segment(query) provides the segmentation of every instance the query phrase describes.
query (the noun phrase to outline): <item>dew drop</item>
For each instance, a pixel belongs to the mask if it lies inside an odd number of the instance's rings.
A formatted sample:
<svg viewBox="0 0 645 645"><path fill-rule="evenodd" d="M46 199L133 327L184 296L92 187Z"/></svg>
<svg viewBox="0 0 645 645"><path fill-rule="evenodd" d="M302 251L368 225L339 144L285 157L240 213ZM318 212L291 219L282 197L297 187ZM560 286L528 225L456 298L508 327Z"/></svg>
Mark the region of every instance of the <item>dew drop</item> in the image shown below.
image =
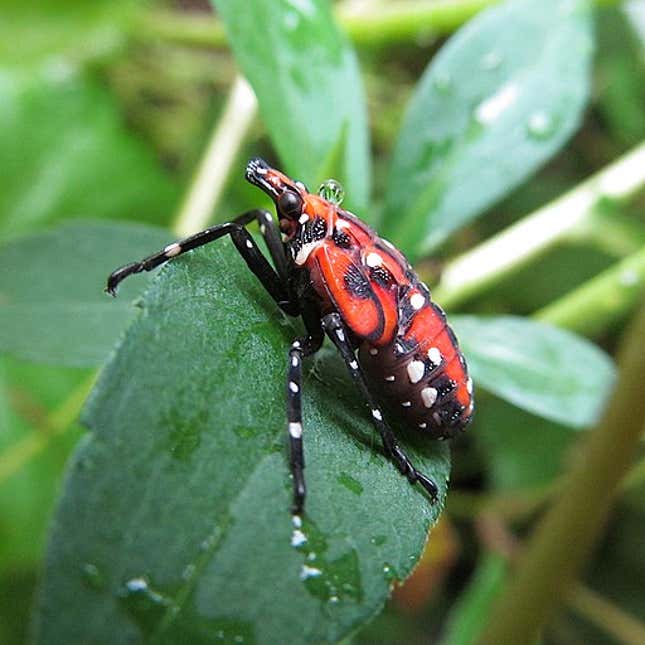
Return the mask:
<svg viewBox="0 0 645 645"><path fill-rule="evenodd" d="M344 197L344 189L340 183L333 179L328 179L321 184L318 190L318 194L324 199L334 204L339 206L342 204Z"/></svg>
<svg viewBox="0 0 645 645"><path fill-rule="evenodd" d="M527 125L527 131L529 136L534 139L539 140L548 139L554 132L554 123L552 118L546 113L541 110L530 115Z"/></svg>
<svg viewBox="0 0 645 645"><path fill-rule="evenodd" d="M488 71L492 71L498 68L501 64L503 59L501 55L495 51L491 51L482 57L480 65L482 69Z"/></svg>
<svg viewBox="0 0 645 645"><path fill-rule="evenodd" d="M95 564L91 563L86 563L81 567L82 579L86 586L94 590L102 590L105 586L105 579L103 574Z"/></svg>
<svg viewBox="0 0 645 645"><path fill-rule="evenodd" d="M452 89L452 84L453 84L451 76L446 72L437 72L434 76L432 83L435 90L439 93L445 95L450 93Z"/></svg>

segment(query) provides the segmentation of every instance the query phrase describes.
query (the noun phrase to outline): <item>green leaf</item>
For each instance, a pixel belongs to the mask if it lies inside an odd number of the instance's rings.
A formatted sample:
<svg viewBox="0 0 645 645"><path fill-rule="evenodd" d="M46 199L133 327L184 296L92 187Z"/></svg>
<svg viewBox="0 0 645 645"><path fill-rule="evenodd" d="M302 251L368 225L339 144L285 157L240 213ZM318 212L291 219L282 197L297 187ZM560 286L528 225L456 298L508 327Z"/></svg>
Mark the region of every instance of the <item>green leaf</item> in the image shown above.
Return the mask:
<svg viewBox="0 0 645 645"><path fill-rule="evenodd" d="M481 559L466 589L459 598L456 604L452 609L446 623L445 631L441 640L441 645L469 645L476 643L486 625L492 606L503 586L506 579L509 566L507 560L504 556L493 553L486 553Z"/></svg>
<svg viewBox="0 0 645 645"><path fill-rule="evenodd" d="M116 302L103 292L108 274L118 266L139 259L167 243L173 235L165 230L141 225L108 223L64 224L53 230L13 240L0 247L0 350L28 360L74 366L94 366L103 362L134 313L131 301L143 290L146 280L137 279L127 281Z"/></svg>
<svg viewBox="0 0 645 645"><path fill-rule="evenodd" d="M130 22L139 0L121 0L117 3L107 0L94 0L80 3L75 0L3 0L3 19L0 23L0 58L4 63L22 66L36 64L48 57L54 66L64 57L77 60L90 56L107 54L123 43L124 31Z"/></svg>
<svg viewBox="0 0 645 645"><path fill-rule="evenodd" d="M517 493L518 490L536 490L546 488L566 467L566 457L576 436L569 428L529 413L494 396L480 397L471 435L476 436L478 445L487 463L487 482L491 488Z"/></svg>
<svg viewBox="0 0 645 645"><path fill-rule="evenodd" d="M286 449L284 389L288 346L295 332L251 275L227 239L169 263L145 295L141 313L100 379L84 416L91 431L71 464L64 493L53 524L37 618L37 642L157 643L234 641L236 636L253 643L303 643L336 641L373 616L386 600L392 580L407 577L422 550L428 531L440 512L417 487L412 487L380 453L367 410L346 377L344 367L332 350L308 362L303 388L308 497L302 529L294 527L289 511L291 490ZM438 481L443 499L448 473L448 450L441 444L421 441L416 447L404 442L419 467Z"/></svg>
<svg viewBox="0 0 645 645"><path fill-rule="evenodd" d="M569 332L540 323L509 316L485 318L470 316L453 316L452 321L458 334L474 380L477 384L519 407L542 417L573 427L589 427L598 417L604 404L611 392L615 377L615 370L611 359L600 349L586 340Z"/></svg>
<svg viewBox="0 0 645 645"><path fill-rule="evenodd" d="M528 0L512 0L481 13L456 34L434 59L416 89L406 114L395 150L387 186L384 231L399 246L416 255L426 253L443 241L449 234L481 213L519 184L562 147L578 125L589 94L589 71L592 52L591 25L586 0L548 0L538 3Z"/></svg>
<svg viewBox="0 0 645 645"><path fill-rule="evenodd" d="M369 149L366 103L356 55L336 26L328 2L324 0L307 0L303 2L284 0L255 0L252 12L246 4L231 0L213 0L223 21L238 64L257 95L261 114L286 171L296 178L308 182L319 180L318 171L346 131L343 172L336 178L345 186L348 203L358 209L365 209L369 195Z"/></svg>
<svg viewBox="0 0 645 645"><path fill-rule="evenodd" d="M0 68L0 165L0 230L6 233L24 232L44 223L63 218L90 217L128 218L162 223L172 213L178 194L177 189L149 149L126 130L114 100L100 84L79 74L63 60L56 67L48 66L26 72Z"/></svg>
<svg viewBox="0 0 645 645"><path fill-rule="evenodd" d="M638 144L645 136L645 115L643 108L645 101L645 47L637 37L622 7L607 7L597 11L598 35L598 48L597 73L599 89L598 106L614 138L624 145L629 146Z"/></svg>

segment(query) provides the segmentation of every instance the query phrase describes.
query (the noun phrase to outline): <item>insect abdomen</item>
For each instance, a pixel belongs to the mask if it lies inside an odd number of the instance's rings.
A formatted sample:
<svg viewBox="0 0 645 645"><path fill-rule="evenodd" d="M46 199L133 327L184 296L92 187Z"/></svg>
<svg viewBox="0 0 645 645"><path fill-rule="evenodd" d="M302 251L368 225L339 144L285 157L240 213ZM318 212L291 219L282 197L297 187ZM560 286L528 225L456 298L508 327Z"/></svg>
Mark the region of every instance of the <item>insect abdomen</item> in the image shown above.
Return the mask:
<svg viewBox="0 0 645 645"><path fill-rule="evenodd" d="M423 306L411 314L404 329L400 329L390 344L377 348L364 343L360 350L361 359L371 386L377 390L387 406L408 424L437 438L447 438L464 429L470 420L473 411L472 382L468 376L466 364L453 332L446 322L444 312L428 299Z"/></svg>

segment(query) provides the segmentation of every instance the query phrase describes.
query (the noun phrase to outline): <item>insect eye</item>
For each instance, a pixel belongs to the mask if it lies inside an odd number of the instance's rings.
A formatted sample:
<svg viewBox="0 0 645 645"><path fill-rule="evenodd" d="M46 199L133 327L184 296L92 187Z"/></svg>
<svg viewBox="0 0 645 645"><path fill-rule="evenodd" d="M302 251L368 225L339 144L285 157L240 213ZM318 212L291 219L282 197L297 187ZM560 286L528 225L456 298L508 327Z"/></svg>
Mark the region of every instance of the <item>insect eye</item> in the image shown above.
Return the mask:
<svg viewBox="0 0 645 645"><path fill-rule="evenodd" d="M296 218L301 214L303 201L300 196L293 192L289 191L286 191L280 195L277 200L277 205L281 213L285 216Z"/></svg>

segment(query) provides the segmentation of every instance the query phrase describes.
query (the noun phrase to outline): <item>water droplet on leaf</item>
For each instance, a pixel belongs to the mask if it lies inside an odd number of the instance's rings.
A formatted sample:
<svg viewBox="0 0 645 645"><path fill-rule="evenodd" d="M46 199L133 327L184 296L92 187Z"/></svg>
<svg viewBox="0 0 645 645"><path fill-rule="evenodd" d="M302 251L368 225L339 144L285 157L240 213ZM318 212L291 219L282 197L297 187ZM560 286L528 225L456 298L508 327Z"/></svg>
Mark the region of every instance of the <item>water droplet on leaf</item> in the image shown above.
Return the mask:
<svg viewBox="0 0 645 645"><path fill-rule="evenodd" d="M81 567L83 581L86 585L88 587L95 590L100 590L104 588L106 582L104 576L95 564L91 563L86 563Z"/></svg>
<svg viewBox="0 0 645 645"><path fill-rule="evenodd" d="M554 123L552 118L546 113L542 111L534 112L529 118L527 125L527 132L532 139L542 140L549 138L554 133Z"/></svg>

